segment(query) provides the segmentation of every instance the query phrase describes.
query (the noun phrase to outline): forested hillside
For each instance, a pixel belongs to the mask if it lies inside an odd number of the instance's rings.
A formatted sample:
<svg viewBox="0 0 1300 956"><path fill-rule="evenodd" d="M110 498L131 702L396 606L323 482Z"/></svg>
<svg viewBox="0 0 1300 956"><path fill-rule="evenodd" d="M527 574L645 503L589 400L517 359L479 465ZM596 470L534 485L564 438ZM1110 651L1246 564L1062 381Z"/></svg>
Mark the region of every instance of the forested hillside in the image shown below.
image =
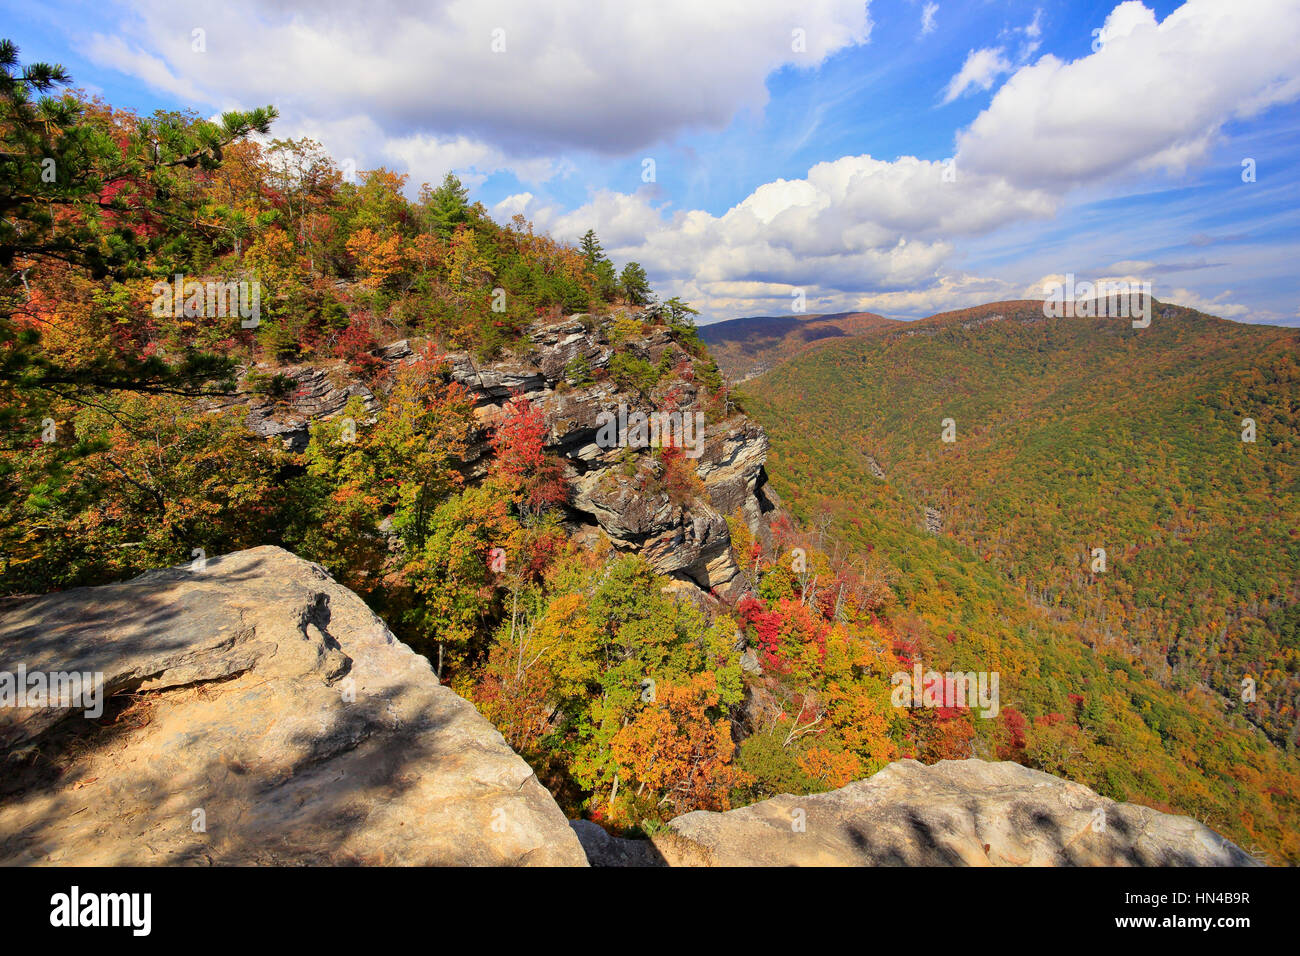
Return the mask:
<svg viewBox="0 0 1300 956"><path fill-rule="evenodd" d="M771 433L773 481L796 513L836 529L895 568L900 604L915 611L918 638L930 653L975 669L1001 669L1013 720L1028 729L1025 757L1031 764L1079 779L1115 797L1183 809L1264 845L1295 858L1297 676L1300 666L1297 616L1300 335L1293 330L1243 325L1157 302L1149 329L1134 329L1128 319L1046 319L1039 303L1001 303L810 350L745 386L746 407Z"/></svg>
<svg viewBox="0 0 1300 956"><path fill-rule="evenodd" d="M180 112L141 117L64 90L67 74L44 64L20 66L13 45L0 46L0 129L4 130L0 300L0 399L4 427L0 511L0 576L7 591L95 582L189 557L190 549L229 550L287 531L278 508L283 450L250 443L240 407L227 414L196 414L195 400L246 392L278 401L297 387L280 367L306 361L342 366L353 376L380 387L379 343L410 337L429 347L426 375L451 348L490 358L523 341L529 323L570 313L647 304L651 292L636 262L618 272L591 233L577 249L535 234L522 218L498 225L450 172L439 185L410 190L406 178L384 169L361 171L352 182L316 142L266 138L277 113L271 108L225 115L217 124ZM432 412L446 412L455 442L403 473L417 479L422 466L445 468L470 419L465 400L413 375L404 383L383 382L382 392L425 412L430 434L445 426ZM654 376L625 357L615 376ZM359 503L339 496L340 520Z"/></svg>

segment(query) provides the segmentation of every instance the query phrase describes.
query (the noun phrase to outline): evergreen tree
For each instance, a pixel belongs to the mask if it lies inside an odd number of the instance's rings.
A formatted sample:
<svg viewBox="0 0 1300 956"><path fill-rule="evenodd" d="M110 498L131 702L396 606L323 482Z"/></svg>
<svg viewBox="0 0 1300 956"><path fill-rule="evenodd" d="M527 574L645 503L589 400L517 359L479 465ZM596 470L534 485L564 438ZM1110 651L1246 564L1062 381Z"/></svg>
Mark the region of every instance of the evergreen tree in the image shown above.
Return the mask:
<svg viewBox="0 0 1300 956"><path fill-rule="evenodd" d="M468 222L470 206L467 189L453 172L447 172L439 188L429 190L426 184L424 193L421 197L431 229L443 239L448 239L455 230L456 226Z"/></svg>
<svg viewBox="0 0 1300 956"><path fill-rule="evenodd" d="M683 330L694 328L694 322L691 317L700 313L678 297L674 296L662 304L668 316L670 326Z"/></svg>
<svg viewBox="0 0 1300 956"><path fill-rule="evenodd" d="M17 46L0 39L0 357L0 389L40 404L52 394L73 395L89 389L195 394L210 382L228 377L232 362L204 354L187 354L170 362L156 356L145 358L114 351L91 354L74 366L56 363L41 349L39 328L24 319L28 294L27 271L39 263L57 262L96 279L127 279L182 266L220 225L200 215L199 202L189 184L187 169L215 170L222 162L224 147L254 131L266 134L277 113L273 107L227 113L216 123L168 113L134 123L127 136L70 92L56 98L50 91L71 81L62 66L37 63L19 67ZM4 401L10 410L20 402Z"/></svg>
<svg viewBox="0 0 1300 956"><path fill-rule="evenodd" d="M603 248L592 229L588 229L580 241L580 248L589 268L594 271L599 263L606 260L603 254Z"/></svg>
<svg viewBox="0 0 1300 956"><path fill-rule="evenodd" d="M611 299L616 291L618 284L617 275L613 263L605 258L601 258L596 264L593 270L596 280L596 291L598 296L605 301Z"/></svg>
<svg viewBox="0 0 1300 956"><path fill-rule="evenodd" d="M619 281L619 289L625 300L630 304L640 306L648 304L653 297L646 272L639 263L633 261L627 263L622 271Z"/></svg>

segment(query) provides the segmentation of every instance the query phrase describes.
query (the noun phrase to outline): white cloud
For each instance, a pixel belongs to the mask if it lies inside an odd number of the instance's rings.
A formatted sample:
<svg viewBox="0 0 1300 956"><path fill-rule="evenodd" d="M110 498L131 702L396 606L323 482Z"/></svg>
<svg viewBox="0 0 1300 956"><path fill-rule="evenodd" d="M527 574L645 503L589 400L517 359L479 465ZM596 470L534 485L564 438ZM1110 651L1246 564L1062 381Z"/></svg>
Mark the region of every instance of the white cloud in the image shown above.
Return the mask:
<svg viewBox="0 0 1300 956"><path fill-rule="evenodd" d="M407 169L431 171L468 170L472 175L460 177L468 184L475 185L476 176L480 181L496 171L508 169L523 182L533 184L545 182L572 168L571 162L547 157L526 158L514 157L483 142L466 137L440 138L424 134L388 139L383 144L383 153Z"/></svg>
<svg viewBox="0 0 1300 956"><path fill-rule="evenodd" d="M1104 45L1115 39L1129 36L1139 28L1157 28L1157 21L1154 12L1146 7L1140 0L1126 0L1113 9L1102 26L1094 34L1099 45Z"/></svg>
<svg viewBox="0 0 1300 956"><path fill-rule="evenodd" d="M1027 299L1044 299L1060 295L1063 288L1076 290L1075 298L1086 298L1091 296L1085 289L1094 291L1101 283L1113 286L1123 283L1139 286L1152 281L1149 273L1117 272L1108 275L1088 274L1064 274L1056 273L1047 275L1025 287L1019 297ZM1157 299L1163 300L1160 289L1153 283L1151 287L1151 295Z"/></svg>
<svg viewBox="0 0 1300 956"><path fill-rule="evenodd" d="M938 276L934 282L924 287L851 297L847 305L835 311L870 311L893 317L922 317L945 311L967 308L1003 300L1020 298L1014 285L1001 279L967 274L947 274Z"/></svg>
<svg viewBox="0 0 1300 956"><path fill-rule="evenodd" d="M1049 54L1014 73L995 94L988 108L958 137L958 162L963 168L1004 176L1021 186L1068 186L1127 172L1163 169L1178 172L1204 155L1224 123L1300 97L1300 6L1291 0L1246 0L1230 5L1211 0L1190 0L1159 23L1141 3L1131 0L1116 7L1100 29L1098 51L1068 64Z"/></svg>
<svg viewBox="0 0 1300 956"><path fill-rule="evenodd" d="M1018 30L1024 37L1017 55L1018 62L1023 62L1027 60L1037 51L1041 44L1042 31L1041 26L1042 8L1036 8L1032 21L1024 27Z"/></svg>
<svg viewBox="0 0 1300 956"><path fill-rule="evenodd" d="M139 78L151 87L170 93L188 101L213 102L188 79L178 75L158 56L128 47L121 37L96 36L91 38L88 52L91 59L100 64Z"/></svg>
<svg viewBox="0 0 1300 956"><path fill-rule="evenodd" d="M983 234L1007 222L1053 214L1056 200L1043 192L1018 190L996 177L957 174L955 182L944 181L944 164L905 156L889 163L869 156L851 156L813 166L804 179L767 182L719 217L700 210L674 212L655 204L655 194L649 186L634 194L600 191L583 207L567 212L525 193L509 197L492 210L503 219L520 211L560 240L573 241L593 227L615 261L639 260L666 294L688 295L715 314L744 302L788 301L792 288L804 289L813 312L827 303L856 302L858 297L912 288L928 289L937 282L958 238Z"/></svg>
<svg viewBox="0 0 1300 956"><path fill-rule="evenodd" d="M945 89L942 102L946 105L970 90L977 88L987 91L992 87L997 77L1010 72L1013 68L1011 63L1005 58L1002 48L986 48L970 51L959 72L951 78Z"/></svg>
<svg viewBox="0 0 1300 956"><path fill-rule="evenodd" d="M1119 273L1130 273L1135 274L1140 273L1149 275L1156 269L1157 264L1151 261L1143 260L1124 260L1112 264L1108 271Z"/></svg>
<svg viewBox="0 0 1300 956"><path fill-rule="evenodd" d="M926 35L932 32L935 28L935 16L938 11L939 7L938 3L932 2L926 2L923 7L922 14L921 34Z"/></svg>
<svg viewBox="0 0 1300 956"><path fill-rule="evenodd" d="M1041 22L1042 8L1036 8L1034 16L1031 22L1021 29L1029 39L1036 40L1041 37Z"/></svg>
<svg viewBox="0 0 1300 956"><path fill-rule="evenodd" d="M577 149L621 155L693 128L723 129L741 109L761 109L767 102L766 76L782 66L811 67L848 46L866 42L871 28L865 0L773 0L757 5L744 0L662 0L652 5L601 5L579 0L521 3L508 0L375 0L362 8L335 0L229 0L218 15L205 0L141 0L131 6L114 35L90 38L89 57L197 104L219 106L276 104L284 115L280 133L314 125L370 122L375 140L324 143L334 153L368 158L395 152L445 163L447 156L469 156L481 171ZM206 29L206 53L191 50L191 30ZM802 31L803 50L796 50L795 31Z"/></svg>
<svg viewBox="0 0 1300 956"><path fill-rule="evenodd" d="M1179 288L1171 291L1166 295L1156 294L1156 298L1160 300L1194 309L1201 312L1225 318L1238 319L1249 314L1252 310L1244 305L1227 301L1234 293L1229 289L1216 296L1208 298L1190 290Z"/></svg>
<svg viewBox="0 0 1300 956"><path fill-rule="evenodd" d="M1135 271L1123 272L1103 276L1075 275L1073 280L1076 287L1085 282L1091 283L1093 288L1102 283L1122 283L1139 284L1150 281L1150 294L1159 301L1194 309L1218 317L1238 319L1251 313L1251 308L1229 301L1233 294L1232 290L1226 290L1216 296L1209 297L1185 288L1164 289L1158 281L1152 281L1153 270L1160 269L1155 264L1144 262L1116 263L1116 268L1124 266L1136 267ZM1046 276L1025 288L1022 294L1024 298L1044 299L1053 283L1068 288L1067 276L1060 274Z"/></svg>
<svg viewBox="0 0 1300 956"><path fill-rule="evenodd" d="M502 221L520 211L560 239L572 241L594 227L615 258L641 260L663 292L681 294L714 313L787 309L792 285L807 290L810 311L857 308L911 315L1017 295L1005 282L950 271L960 241L1015 222L1055 215L1069 187L1145 170L1178 169L1203 157L1225 123L1300 97L1300 6L1291 0L1190 1L1161 21L1137 0L1116 6L1097 32L1099 50L1070 63L1049 55L1027 66L1042 40L1041 10L1023 27L1008 29L989 48L971 51L944 91L944 103L1007 78L986 109L956 139L957 182L944 182L941 163L904 156L891 161L853 155L814 165L804 178L766 183L725 213L670 209L652 187L630 194L598 191L579 209L565 210L540 197L540 185L574 169L565 157L581 150L625 156L693 129L725 127L741 111L765 106L768 74L784 66L814 66L836 52L866 41L871 28L864 0L680 1L609 9L576 0L529 4L499 0L375 0L362 15L340 0L232 0L218 16L198 0L139 0L114 36L93 37L88 55L195 105L228 108L273 102L283 110L278 136L310 135L360 170L382 164L410 170L413 186L455 168L471 184L508 169L529 187L494 209ZM207 30L207 53L194 54L189 41L195 25ZM926 1L921 12L922 33L933 31L938 4ZM795 29L805 31L807 53L791 49ZM495 29L504 29L505 53L490 50ZM1227 293L1207 301L1225 315Z"/></svg>

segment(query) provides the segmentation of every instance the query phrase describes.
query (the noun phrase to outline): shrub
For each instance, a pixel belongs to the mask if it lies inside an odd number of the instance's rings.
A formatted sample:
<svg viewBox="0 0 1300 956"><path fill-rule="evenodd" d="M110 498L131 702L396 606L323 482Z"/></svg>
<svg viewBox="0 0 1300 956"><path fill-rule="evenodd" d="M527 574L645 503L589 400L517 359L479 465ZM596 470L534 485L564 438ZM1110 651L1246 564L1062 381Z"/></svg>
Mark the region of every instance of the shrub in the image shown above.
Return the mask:
<svg viewBox="0 0 1300 956"><path fill-rule="evenodd" d="M246 380L250 391L255 394L268 396L274 398L281 398L289 394L296 386L295 380L284 373L269 373L253 370L248 373Z"/></svg>

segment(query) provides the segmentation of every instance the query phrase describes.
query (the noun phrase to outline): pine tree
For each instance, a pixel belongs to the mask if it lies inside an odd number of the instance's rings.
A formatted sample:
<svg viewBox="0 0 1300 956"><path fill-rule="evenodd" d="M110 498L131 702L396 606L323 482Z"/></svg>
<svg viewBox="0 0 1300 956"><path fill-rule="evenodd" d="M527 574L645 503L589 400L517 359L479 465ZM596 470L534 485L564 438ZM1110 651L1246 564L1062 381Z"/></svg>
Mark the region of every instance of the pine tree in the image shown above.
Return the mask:
<svg viewBox="0 0 1300 956"><path fill-rule="evenodd" d="M596 264L593 270L596 282L596 292L601 299L608 300L612 298L617 289L618 282L615 268L612 262L606 258L601 258Z"/></svg>
<svg viewBox="0 0 1300 956"><path fill-rule="evenodd" d="M580 248L583 256L587 263L588 267L594 271L599 263L605 260L603 253L603 248L592 229L588 229L580 241Z"/></svg>
<svg viewBox="0 0 1300 956"><path fill-rule="evenodd" d="M429 190L427 184L421 197L430 226L437 235L444 239L449 239L458 225L469 222L469 208L468 190L454 173L448 171L438 189Z"/></svg>
<svg viewBox="0 0 1300 956"><path fill-rule="evenodd" d="M635 261L627 263L622 271L619 281L619 289L625 300L630 304L640 306L648 304L653 298L646 271Z"/></svg>
<svg viewBox="0 0 1300 956"><path fill-rule="evenodd" d="M700 313L678 297L674 296L663 303L664 308L667 313L670 326L681 329L694 329L694 322L691 317Z"/></svg>
<svg viewBox="0 0 1300 956"><path fill-rule="evenodd" d="M194 353L169 362L155 356L144 358L115 351L92 355L74 366L57 363L41 348L38 326L21 318L28 310L28 270L52 263L95 279L128 279L183 266L225 227L202 216L187 170L215 170L221 165L224 148L252 132L266 133L277 114L273 106L224 114L218 123L174 114L159 114L149 120L137 120L125 131L70 92L56 98L51 91L72 81L62 66L39 63L19 67L17 46L0 39L0 391L10 393L0 405L9 410L27 401L29 418L53 394L72 396L88 390L197 394L213 381L227 381L234 363L211 355ZM0 412L0 425L9 425L11 416Z"/></svg>

